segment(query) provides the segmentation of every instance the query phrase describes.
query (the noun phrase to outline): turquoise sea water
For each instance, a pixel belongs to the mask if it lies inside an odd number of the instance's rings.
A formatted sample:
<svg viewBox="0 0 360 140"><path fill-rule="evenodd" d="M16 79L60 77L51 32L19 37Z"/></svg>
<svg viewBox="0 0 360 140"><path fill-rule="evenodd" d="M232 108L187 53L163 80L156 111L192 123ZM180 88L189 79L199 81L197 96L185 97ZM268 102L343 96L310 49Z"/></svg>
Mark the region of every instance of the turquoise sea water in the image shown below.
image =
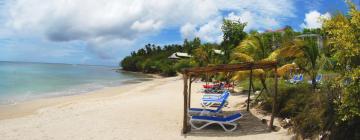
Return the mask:
<svg viewBox="0 0 360 140"><path fill-rule="evenodd" d="M148 80L151 77L141 74L126 72L117 72L113 69L116 67L98 66L80 65L58 64L36 63L10 62L0 62L0 104L11 104L23 101L41 98L79 94L106 87L122 85L124 84Z"/></svg>

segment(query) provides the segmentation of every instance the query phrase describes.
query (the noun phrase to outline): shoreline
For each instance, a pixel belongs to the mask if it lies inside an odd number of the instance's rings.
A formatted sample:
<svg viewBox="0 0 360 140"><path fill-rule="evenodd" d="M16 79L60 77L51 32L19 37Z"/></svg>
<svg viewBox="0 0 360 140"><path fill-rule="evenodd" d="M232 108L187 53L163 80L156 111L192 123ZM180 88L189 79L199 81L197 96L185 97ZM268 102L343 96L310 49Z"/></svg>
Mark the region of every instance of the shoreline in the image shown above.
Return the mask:
<svg viewBox="0 0 360 140"><path fill-rule="evenodd" d="M150 80L142 81L137 81L138 80L138 79L132 79L128 81L124 82L124 84L115 86L111 86L105 87L91 91L86 92L77 94L65 95L61 95L45 97L37 98L29 100L21 101L14 104L1 104L0 107L0 120L10 119L22 117L34 114L38 110L44 108L55 106L61 104L69 104L73 103L77 101L84 100L108 97L115 96L117 95L117 93L109 92L107 91L119 90L121 94L123 92L128 88L132 88L143 84L148 84L155 80L157 80L163 78L159 76L157 77L150 75L146 74L151 78L145 78ZM132 81L134 80L137 82Z"/></svg>
<svg viewBox="0 0 360 140"><path fill-rule="evenodd" d="M17 139L79 139L170 139L178 140L189 139L209 140L216 139L231 139L229 140L242 139L261 140L265 139L284 140L291 139L292 135L282 128L278 131L274 132L269 131L267 125L261 122L262 118L267 117L252 110L249 112L245 111L247 107L244 107L246 96L242 94L229 96L229 105L223 109L225 114L236 112L240 112L245 116L238 121L239 125L238 129L233 132L229 133L224 132L220 127L207 128L200 131L195 130L185 135L181 134L183 114L183 95L182 91L183 81L181 76L166 78L157 78L153 80L124 86L107 88L82 95L70 96L48 99L44 99L17 105L12 107L7 110L0 109L0 135L4 140ZM201 107L199 100L203 97L198 91L202 88L203 82L194 82L192 90L193 92L192 96L191 107Z"/></svg>
<svg viewBox="0 0 360 140"><path fill-rule="evenodd" d="M125 70L121 68L117 68L119 69L112 69L116 71L126 72L130 73L141 74L149 76L153 78L168 78L173 77L177 77L180 75L174 76L166 77L159 74L151 73L146 73L139 71L131 71Z"/></svg>

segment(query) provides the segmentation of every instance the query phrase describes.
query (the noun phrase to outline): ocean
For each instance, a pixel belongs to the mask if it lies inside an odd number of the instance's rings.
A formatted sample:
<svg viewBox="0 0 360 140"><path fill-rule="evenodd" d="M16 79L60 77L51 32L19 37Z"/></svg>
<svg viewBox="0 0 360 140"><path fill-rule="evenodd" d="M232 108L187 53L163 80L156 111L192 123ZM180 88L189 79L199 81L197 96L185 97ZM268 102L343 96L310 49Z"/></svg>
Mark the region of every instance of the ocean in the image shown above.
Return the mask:
<svg viewBox="0 0 360 140"><path fill-rule="evenodd" d="M65 96L88 93L89 92L107 87L118 86L131 83L136 83L151 79L151 77L143 74L122 71L116 72L116 67L85 65L58 64L40 63L16 62L0 62L0 104L16 104L16 103L34 99L61 96Z"/></svg>

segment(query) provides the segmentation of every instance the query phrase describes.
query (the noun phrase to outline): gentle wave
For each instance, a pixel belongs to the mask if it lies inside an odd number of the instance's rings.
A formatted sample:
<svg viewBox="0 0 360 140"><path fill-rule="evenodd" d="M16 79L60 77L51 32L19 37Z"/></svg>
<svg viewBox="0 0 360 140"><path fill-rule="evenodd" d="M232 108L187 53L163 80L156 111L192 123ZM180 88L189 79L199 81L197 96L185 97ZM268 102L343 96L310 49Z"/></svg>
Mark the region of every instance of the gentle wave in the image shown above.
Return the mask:
<svg viewBox="0 0 360 140"><path fill-rule="evenodd" d="M30 63L4 62L0 62L0 104L15 104L20 102L42 98L48 98L62 96L68 96L82 94L108 87L118 86L151 80L151 77L143 74L120 71L116 72L113 67L96 66L78 65L54 64Z"/></svg>
<svg viewBox="0 0 360 140"><path fill-rule="evenodd" d="M91 93L90 92L110 87L124 86L130 84L134 84L152 80L152 78L140 78L136 79L124 80L113 81L105 83L100 84L98 83L92 83L80 85L73 87L71 87L62 91L55 92L51 92L40 94L34 93L30 91L28 91L24 94L13 96L8 97L6 98L0 99L0 105L14 105L20 102L28 101L36 99L47 98L59 97L64 96L70 96L82 94Z"/></svg>

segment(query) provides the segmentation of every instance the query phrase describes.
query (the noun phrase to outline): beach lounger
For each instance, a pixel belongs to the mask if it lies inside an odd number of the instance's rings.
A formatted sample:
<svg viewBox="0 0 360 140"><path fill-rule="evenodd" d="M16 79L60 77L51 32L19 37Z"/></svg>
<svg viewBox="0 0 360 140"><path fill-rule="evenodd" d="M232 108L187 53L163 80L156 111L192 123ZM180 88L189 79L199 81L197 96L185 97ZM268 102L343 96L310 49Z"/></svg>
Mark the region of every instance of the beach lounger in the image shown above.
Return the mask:
<svg viewBox="0 0 360 140"><path fill-rule="evenodd" d="M230 92L226 91L225 90L224 95L223 93L220 97L216 98L202 98L201 105L205 107L210 106L217 104L221 104L225 99L225 102L230 94Z"/></svg>
<svg viewBox="0 0 360 140"><path fill-rule="evenodd" d="M295 75L293 79L288 80L288 82L292 84L296 84L302 82L303 80L303 74L297 74L299 75Z"/></svg>
<svg viewBox="0 0 360 140"><path fill-rule="evenodd" d="M191 116L190 123L191 127L197 130L200 130L212 124L219 124L224 130L224 131L228 132L233 131L237 128L237 124L235 121L239 120L242 116L243 115L239 113L235 113L235 114L228 116L224 117L208 116ZM206 123L200 126L197 126L193 123ZM225 127L225 125L230 125L231 127L229 128Z"/></svg>
<svg viewBox="0 0 360 140"><path fill-rule="evenodd" d="M204 88L203 92L205 93L214 94L218 94L220 91L220 93L224 90L225 84L223 83L219 83L221 84L207 85L203 85Z"/></svg>
<svg viewBox="0 0 360 140"><path fill-rule="evenodd" d="M221 112L223 107L225 106L227 98L228 98L228 94L227 96L216 109L216 110L201 108L190 108L188 112L189 112L189 116L194 115L200 115L202 116L207 115L207 116L216 114Z"/></svg>
<svg viewBox="0 0 360 140"><path fill-rule="evenodd" d="M205 89L204 88L203 93L208 94L220 94L225 90L223 89L214 89L210 88L212 89L208 88L210 89Z"/></svg>
<svg viewBox="0 0 360 140"><path fill-rule="evenodd" d="M322 76L322 74L320 74L316 76L315 81L317 84L321 84ZM308 80L308 83L311 84L312 84L312 80Z"/></svg>
<svg viewBox="0 0 360 140"><path fill-rule="evenodd" d="M317 75L316 80L317 83L321 83L323 75L322 77L322 74L318 74L320 75Z"/></svg>
<svg viewBox="0 0 360 140"><path fill-rule="evenodd" d="M287 82L291 83L292 84L296 82L294 81L297 81L300 75L294 75L292 79L287 80Z"/></svg>
<svg viewBox="0 0 360 140"><path fill-rule="evenodd" d="M303 81L303 74L300 74L299 78L296 80L295 79L295 84L299 83Z"/></svg>
<svg viewBox="0 0 360 140"><path fill-rule="evenodd" d="M204 94L202 98L203 99L218 99L222 97L220 96L225 96L226 93L230 91L224 90L226 91L224 91L220 94Z"/></svg>

